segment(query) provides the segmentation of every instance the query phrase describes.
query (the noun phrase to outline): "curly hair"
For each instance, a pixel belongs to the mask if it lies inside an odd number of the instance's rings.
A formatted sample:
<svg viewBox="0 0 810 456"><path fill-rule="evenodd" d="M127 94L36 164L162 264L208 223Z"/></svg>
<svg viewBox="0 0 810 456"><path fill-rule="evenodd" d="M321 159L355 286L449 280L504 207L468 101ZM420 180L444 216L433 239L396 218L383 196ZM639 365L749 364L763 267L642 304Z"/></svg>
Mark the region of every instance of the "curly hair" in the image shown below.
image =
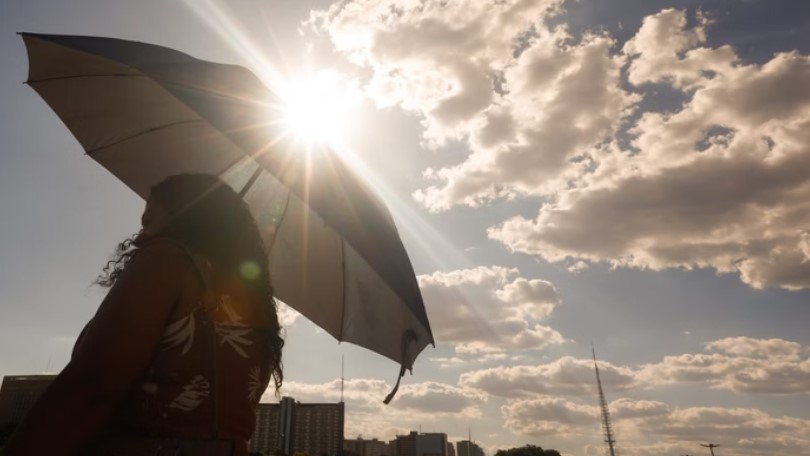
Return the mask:
<svg viewBox="0 0 810 456"><path fill-rule="evenodd" d="M277 395L283 381L282 350L284 344L270 278L266 249L258 228L246 204L236 192L216 177L203 174L183 174L169 177L151 188L151 198L169 212L170 220L157 236L175 240L212 262L217 273L229 278L237 278L248 291L264 303L263 308L271 327L266 330L266 344L270 358L270 365ZM118 244L112 259L105 266L96 283L109 288L114 284L128 263L138 252L145 242L141 232Z"/></svg>

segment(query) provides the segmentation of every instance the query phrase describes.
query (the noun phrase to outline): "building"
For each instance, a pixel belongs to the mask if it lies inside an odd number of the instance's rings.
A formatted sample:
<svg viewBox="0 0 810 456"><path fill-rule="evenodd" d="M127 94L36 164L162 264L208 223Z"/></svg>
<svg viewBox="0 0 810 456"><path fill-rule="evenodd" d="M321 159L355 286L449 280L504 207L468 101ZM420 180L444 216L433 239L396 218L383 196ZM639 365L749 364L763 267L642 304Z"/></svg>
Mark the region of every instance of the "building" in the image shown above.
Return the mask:
<svg viewBox="0 0 810 456"><path fill-rule="evenodd" d="M39 397L56 377L56 375L19 375L17 376L4 376L0 390L0 428L15 425L20 422Z"/></svg>
<svg viewBox="0 0 810 456"><path fill-rule="evenodd" d="M359 438L355 439L349 439L345 440L343 449L348 452L361 456L392 456L389 444L375 438L370 440L366 440Z"/></svg>
<svg viewBox="0 0 810 456"><path fill-rule="evenodd" d="M412 430L408 435L398 436L391 443L391 450L394 456L447 456L447 435L443 433L418 433Z"/></svg>
<svg viewBox="0 0 810 456"><path fill-rule="evenodd" d="M443 433L423 433L416 436L416 456L447 456L447 435Z"/></svg>
<svg viewBox="0 0 810 456"><path fill-rule="evenodd" d="M353 455L359 456L363 456L364 449L364 445L366 441L359 437L356 439L344 439L344 443L343 448L346 453Z"/></svg>
<svg viewBox="0 0 810 456"><path fill-rule="evenodd" d="M447 444L447 456L456 456L455 448L453 444L449 442Z"/></svg>
<svg viewBox="0 0 810 456"><path fill-rule="evenodd" d="M291 397L284 397L279 404L259 404L256 413L256 428L249 444L250 451L269 455L274 454L292 455L302 453L312 456L333 456L343 449L344 403L315 403L309 404L297 402Z"/></svg>
<svg viewBox="0 0 810 456"><path fill-rule="evenodd" d="M292 455L294 452L294 444L293 437L295 418L295 402L293 398L289 397L283 397L279 404L277 416L277 421L275 430L276 436L276 444L273 448L279 453L286 455Z"/></svg>
<svg viewBox="0 0 810 456"><path fill-rule="evenodd" d="M390 446L386 443L375 438L369 441L366 441L365 448L365 453L361 456L392 456Z"/></svg>
<svg viewBox="0 0 810 456"><path fill-rule="evenodd" d="M254 432L249 442L249 449L253 452L257 452L267 454L273 454L275 450L281 448L279 426L279 404L259 404L256 410L256 420Z"/></svg>
<svg viewBox="0 0 810 456"><path fill-rule="evenodd" d="M312 456L326 455L331 456L336 455L343 447L344 433L344 404L340 402L335 404L308 404L296 403L295 408L293 442L293 449L298 452L302 452Z"/></svg>
<svg viewBox="0 0 810 456"><path fill-rule="evenodd" d="M389 443L394 455L397 456L416 456L416 436L418 435L416 431L412 431L407 435L397 435L395 439Z"/></svg>
<svg viewBox="0 0 810 456"><path fill-rule="evenodd" d="M456 456L484 456L483 450L478 445L473 442L469 440L463 440L456 443Z"/></svg>

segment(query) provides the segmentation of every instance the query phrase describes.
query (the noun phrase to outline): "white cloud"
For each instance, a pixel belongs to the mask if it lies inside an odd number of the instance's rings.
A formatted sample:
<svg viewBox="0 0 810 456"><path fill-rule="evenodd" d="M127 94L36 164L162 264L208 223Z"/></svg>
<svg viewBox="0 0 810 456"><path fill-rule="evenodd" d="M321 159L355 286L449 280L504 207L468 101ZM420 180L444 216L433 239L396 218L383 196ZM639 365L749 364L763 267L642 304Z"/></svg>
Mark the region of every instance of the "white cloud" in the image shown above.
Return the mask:
<svg viewBox="0 0 810 456"><path fill-rule="evenodd" d="M626 392L671 384L702 384L715 389L723 389L742 394L790 394L810 392L810 358L802 358L803 348L797 343L780 339L757 339L745 337L736 337L717 340L705 344L709 353L690 353L666 356L659 362L634 367L617 366L605 361L599 361L600 375L605 391ZM596 392L593 361L565 356L546 364L504 366L474 370L460 374L459 386L481 390L490 395L506 398L530 397L536 395L547 395L592 397Z"/></svg>
<svg viewBox="0 0 810 456"><path fill-rule="evenodd" d="M810 420L772 416L761 410L750 408L697 407L671 409L668 405L658 402L623 399L610 404L615 425L626 435L641 435L645 441L654 440L653 444L626 443L623 439L619 445L622 454L635 455L666 455L675 450L695 452L700 443L721 441L725 452L743 456L771 456L775 454L810 455ZM517 434L529 436L562 436L591 435L599 422L599 407L568 401L550 395L512 401L502 407L505 427ZM585 449L587 454L599 454L605 448L590 446Z"/></svg>
<svg viewBox="0 0 810 456"><path fill-rule="evenodd" d="M459 357L433 357L429 358L431 362L436 364L442 368L456 368L463 367L467 365L469 361Z"/></svg>
<svg viewBox="0 0 810 456"><path fill-rule="evenodd" d="M419 412L437 414L446 414L455 417L463 416L469 418L481 416L479 406L486 401L486 396L477 391L434 382L424 382L419 384L409 385L403 385L398 393L397 406Z"/></svg>
<svg viewBox="0 0 810 456"><path fill-rule="evenodd" d="M638 100L618 86L623 57L609 53L614 41L603 35L588 35L576 43L563 27L551 29L544 21L560 13L562 0L511 0L495 2L464 1L450 2L373 2L357 0L313 14L310 24L329 35L336 49L373 72L366 91L381 106L397 105L424 118L424 136L430 145L443 145L449 140L465 141L472 153L461 164L425 172L438 183L415 193L416 198L432 210L445 210L456 204L479 205L500 197L541 193L562 184L561 176L579 172L576 158L608 137L626 111Z"/></svg>
<svg viewBox="0 0 810 456"><path fill-rule="evenodd" d="M378 409L383 398L387 395L391 388L385 381L374 379L349 379L344 381L343 395L347 403L351 402L356 406L372 410ZM339 378L329 382L312 384L286 380L281 389L282 396L290 396L301 402L339 402L341 395L341 382ZM269 389L262 397L262 402L278 402Z"/></svg>
<svg viewBox="0 0 810 456"><path fill-rule="evenodd" d="M567 270L572 273L577 274L584 271L588 270L590 266L587 262L580 260L578 260L568 267Z"/></svg>
<svg viewBox="0 0 810 456"><path fill-rule="evenodd" d="M476 408L488 399L479 391L436 382L429 381L415 384L402 384L395 397L397 413L407 413L438 414L476 416L481 413ZM385 382L377 379L349 379L344 381L343 396L346 403L351 405L352 409L370 412L392 409L382 404L382 400L392 387ZM339 378L329 382L313 384L290 381L285 382L282 391L283 396L290 396L301 402L339 402L341 395L341 383ZM276 402L270 391L263 396L263 402Z"/></svg>
<svg viewBox="0 0 810 456"><path fill-rule="evenodd" d="M784 417L773 417L760 410L747 408L697 407L674 409L670 414L642 421L639 425L642 430L662 436L700 441L709 441L718 435L722 435L729 440L757 438L764 438L769 436L790 435L810 435L810 421L800 419Z"/></svg>
<svg viewBox="0 0 810 456"><path fill-rule="evenodd" d="M777 54L765 64L745 64L730 46L706 47L706 38L711 21L700 12L691 27L684 11L667 9L645 18L637 33L618 50L610 36L589 34L575 40L562 25L553 29L546 21L563 11L559 0L484 2L376 2L354 0L312 15L311 25L328 35L337 50L371 73L366 92L381 105L395 105L422 117L427 142L438 146L450 140L465 142L470 154L458 164L424 171L433 184L416 192L414 196L433 212L459 205L479 206L501 198L545 196L545 204L535 218L514 217L489 230L489 235L513 251L533 254L550 261L569 260L575 273L588 261L635 268L712 268L722 273L734 273L754 288L777 287L800 289L810 286L810 257L806 232L810 217L810 59L795 52ZM686 101L671 112L636 111L650 83L670 85ZM628 150L618 134L628 133L633 147Z"/></svg>
<svg viewBox="0 0 810 456"><path fill-rule="evenodd" d="M508 349L541 349L547 346L562 344L566 340L559 332L539 322L548 317L561 300L553 285L545 280L520 278L517 270L501 267L480 267L472 269L441 272L419 276L419 281L437 342L454 344L458 355L475 355L480 360L489 361L502 358L503 352Z"/></svg>
<svg viewBox="0 0 810 456"><path fill-rule="evenodd" d="M623 398L610 402L609 409L612 419L617 421L633 419L647 419L651 417L666 415L670 413L670 406L662 402L646 400L634 400Z"/></svg>
<svg viewBox="0 0 810 456"><path fill-rule="evenodd" d="M460 376L459 386L479 389L491 395L510 398L537 395L571 395L592 397L596 392L593 360L577 359L567 356L546 364L502 367L478 370L465 373ZM633 387L635 382L633 369L617 366L603 361L599 363L601 379L605 388L611 391L625 391Z"/></svg>
<svg viewBox="0 0 810 456"><path fill-rule="evenodd" d="M684 354L675 356L666 356L661 362L642 366L635 375L641 384L654 385L674 383L704 382L715 388L729 390L743 394L786 394L810 392L810 359L801 359L802 348L799 344L781 339L756 339L745 337L735 337L717 340L706 344L707 349L719 351L723 353Z"/></svg>
<svg viewBox="0 0 810 456"><path fill-rule="evenodd" d="M473 420L482 417L481 406L488 398L481 392L462 387L435 382L426 382L414 384L402 384L391 405L385 405L381 402L392 386L381 380L373 379L349 379L344 382L343 395L346 406L346 436L352 436L360 434L382 438L392 438L397 434L406 434L408 430L424 425L440 426L444 420L462 418ZM335 403L339 401L341 396L341 386L339 378L329 382L313 384L290 381L285 381L282 391L283 396L290 396L300 402L309 403L328 402ZM269 390L263 395L262 402L278 402Z"/></svg>
<svg viewBox="0 0 810 456"><path fill-rule="evenodd" d="M690 30L686 28L687 18L683 11L672 9L666 9L657 14L646 17L636 35L624 45L624 52L633 58L629 70L629 81L635 85L658 82L669 82L680 89L705 78L707 71L721 72L728 71L737 58L733 50L728 45L717 49L697 48L706 41L706 30L711 21L698 11L698 24Z"/></svg>
<svg viewBox="0 0 810 456"><path fill-rule="evenodd" d="M636 152L620 151L615 144L594 157L594 171L583 175L576 185L558 193L558 199L545 205L534 220L517 216L490 230L490 237L500 241L512 250L533 254L551 261L574 260L605 261L617 266L655 269L709 267L724 273L737 273L745 283L757 288L777 286L793 290L810 286L810 266L803 251L810 196L810 133L810 59L796 53L779 54L763 65L741 65L731 49L694 48L704 41L706 21L699 21L698 27L688 31L683 12L668 10L646 19L639 33L624 48L635 57L629 71L630 82L669 82L688 99L681 108L672 113L644 112L630 131Z"/></svg>
<svg viewBox="0 0 810 456"><path fill-rule="evenodd" d="M517 434L533 436L570 436L578 433L577 427L592 425L598 421L599 411L598 407L579 404L549 396L540 396L529 399L511 401L502 407L501 411L504 417L504 427Z"/></svg>
<svg viewBox="0 0 810 456"><path fill-rule="evenodd" d="M547 194L566 186L568 181L583 172L590 164L589 155L618 128L620 120L638 100L619 87L621 58L609 55L613 41L605 36L588 36L575 45L563 28L549 30L537 24L537 35L514 63L503 69L503 82L506 93L498 97L496 102L474 120L467 135L471 155L461 164L427 173L441 183L416 192L415 197L431 210L445 210L456 204L481 205L497 198Z"/></svg>
<svg viewBox="0 0 810 456"><path fill-rule="evenodd" d="M693 407L679 407L654 399L658 387L673 384L725 389L741 394L798 394L810 392L810 364L806 358L807 350L798 343L781 339L759 339L740 336L706 342L704 353L667 356L657 363L633 367L618 366L604 361L598 362L603 386L612 395L625 395L609 403L609 410L621 442L622 454L634 455L653 454L665 455L672 451L693 451L698 442L714 441L720 435L725 449L741 456L766 456L779 449L780 454L810 455L810 420L770 414L757 408ZM586 439L598 429L599 421L593 361L566 356L545 364L509 366L476 370L460 374L457 385L433 382L402 385L394 403L385 407L380 401L391 388L385 381L371 379L351 379L346 382L344 395L347 406L347 435L361 434L386 438L420 426L441 426L446 420L461 418L473 421L485 418L487 408L500 406L505 430L516 435L545 438ZM340 380L320 384L286 382L282 392L304 402L336 402L340 396ZM476 270L466 273L433 274L427 280L441 284L488 283L499 275L490 270ZM451 359L456 368L468 364L463 358ZM505 270L502 277L509 283L512 271ZM641 393L645 398L632 397ZM268 393L264 399L273 400Z"/></svg>
<svg viewBox="0 0 810 456"><path fill-rule="evenodd" d="M291 307L282 302L277 301L277 305L279 322L282 328L292 326L301 314L297 311Z"/></svg>
<svg viewBox="0 0 810 456"><path fill-rule="evenodd" d="M502 301L511 305L518 307L524 314L527 317L539 320L547 318L560 302L560 298L556 289L550 282L538 279L530 280L519 278L496 292L496 296Z"/></svg>
<svg viewBox="0 0 810 456"><path fill-rule="evenodd" d="M743 336L726 338L710 342L706 344L706 349L719 351L733 355L756 358L777 359L785 359L791 361L798 361L802 350L801 344L794 342L781 339L757 339Z"/></svg>

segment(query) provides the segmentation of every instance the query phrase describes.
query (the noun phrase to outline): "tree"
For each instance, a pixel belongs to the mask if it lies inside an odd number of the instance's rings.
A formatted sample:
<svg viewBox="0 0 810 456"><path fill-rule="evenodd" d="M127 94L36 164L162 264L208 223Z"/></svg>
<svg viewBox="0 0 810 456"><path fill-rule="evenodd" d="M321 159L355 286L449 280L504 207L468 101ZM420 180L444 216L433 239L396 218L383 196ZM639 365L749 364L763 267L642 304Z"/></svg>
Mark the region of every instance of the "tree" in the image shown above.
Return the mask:
<svg viewBox="0 0 810 456"><path fill-rule="evenodd" d="M542 447L529 444L522 447L511 448L506 450L498 450L494 456L561 456L557 450L552 449L544 450Z"/></svg>

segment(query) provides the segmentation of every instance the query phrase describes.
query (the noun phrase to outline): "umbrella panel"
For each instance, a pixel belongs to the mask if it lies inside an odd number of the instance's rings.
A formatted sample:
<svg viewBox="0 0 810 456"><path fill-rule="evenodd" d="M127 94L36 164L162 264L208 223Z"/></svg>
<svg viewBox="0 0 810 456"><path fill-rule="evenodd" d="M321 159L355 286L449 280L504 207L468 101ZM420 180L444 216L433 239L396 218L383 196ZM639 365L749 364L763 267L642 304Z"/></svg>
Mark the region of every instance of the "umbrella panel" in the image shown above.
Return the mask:
<svg viewBox="0 0 810 456"><path fill-rule="evenodd" d="M403 363L410 368L419 352L431 341L431 337L397 294L391 290L379 276L352 247L341 240L337 233L295 195L269 173L260 170L260 175L251 184L244 197L260 227L260 231L269 250L271 280L276 286L278 297L282 302L296 302L295 309L339 340L367 347L380 354ZM247 159L222 175L238 192L249 180L248 176L258 168ZM402 332L404 327L416 337L413 343L403 350Z"/></svg>
<svg viewBox="0 0 810 456"><path fill-rule="evenodd" d="M324 153L316 167L288 144L277 144L277 133L268 122L274 107L266 102L270 93L244 68L199 61L181 53L156 46L100 38L24 35L30 59L29 82L62 119L89 154L145 199L151 186L170 175L185 172L201 172L222 176L238 189L247 189L244 196L261 228L270 252L270 272L279 297L340 340L351 341L411 367L416 355L433 340L412 269L387 208L337 157ZM414 343L405 343L405 334L414 334ZM258 179L250 178L258 170Z"/></svg>

